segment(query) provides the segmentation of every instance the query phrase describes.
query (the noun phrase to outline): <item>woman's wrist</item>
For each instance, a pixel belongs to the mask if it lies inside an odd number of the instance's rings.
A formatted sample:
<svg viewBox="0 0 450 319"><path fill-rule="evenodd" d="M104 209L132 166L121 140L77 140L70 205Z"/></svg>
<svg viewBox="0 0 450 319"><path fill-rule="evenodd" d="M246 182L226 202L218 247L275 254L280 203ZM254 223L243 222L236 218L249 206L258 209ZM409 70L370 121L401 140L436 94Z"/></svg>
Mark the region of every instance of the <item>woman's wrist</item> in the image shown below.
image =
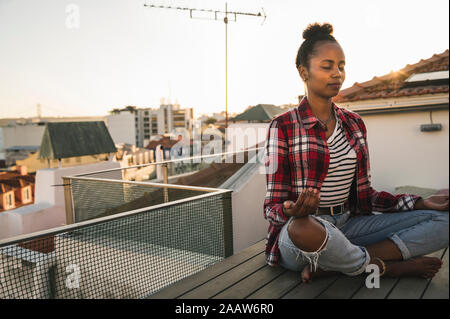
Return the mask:
<svg viewBox="0 0 450 319"><path fill-rule="evenodd" d="M414 205L414 209L417 210L421 210L426 209L424 202L424 199L420 197L415 203Z"/></svg>

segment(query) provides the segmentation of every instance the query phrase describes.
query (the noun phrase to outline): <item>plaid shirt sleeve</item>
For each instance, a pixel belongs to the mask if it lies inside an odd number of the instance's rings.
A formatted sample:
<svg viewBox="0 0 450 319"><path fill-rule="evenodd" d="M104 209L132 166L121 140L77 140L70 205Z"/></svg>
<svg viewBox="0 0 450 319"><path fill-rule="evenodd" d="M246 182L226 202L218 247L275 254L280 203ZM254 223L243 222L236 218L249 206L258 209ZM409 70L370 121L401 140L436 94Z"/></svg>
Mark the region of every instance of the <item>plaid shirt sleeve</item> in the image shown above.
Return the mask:
<svg viewBox="0 0 450 319"><path fill-rule="evenodd" d="M264 214L266 219L274 226L281 226L287 222L289 218L283 213L282 206L284 201L288 199L288 195L290 186L290 173L288 157L288 144L287 135L285 129L277 120L274 120L270 123L267 135L267 142L265 152L266 184L267 190L264 202Z"/></svg>
<svg viewBox="0 0 450 319"><path fill-rule="evenodd" d="M383 191L379 192L372 188L370 184L371 179L370 168L370 161L368 158L367 163L367 172L369 187L369 194L372 205L372 209L376 211L383 212L390 212L407 211L414 210L415 202L421 198L420 196L409 194L403 194L393 195L387 192ZM362 129L363 137L365 141L367 154L368 154L367 131L364 122L360 118L360 125Z"/></svg>

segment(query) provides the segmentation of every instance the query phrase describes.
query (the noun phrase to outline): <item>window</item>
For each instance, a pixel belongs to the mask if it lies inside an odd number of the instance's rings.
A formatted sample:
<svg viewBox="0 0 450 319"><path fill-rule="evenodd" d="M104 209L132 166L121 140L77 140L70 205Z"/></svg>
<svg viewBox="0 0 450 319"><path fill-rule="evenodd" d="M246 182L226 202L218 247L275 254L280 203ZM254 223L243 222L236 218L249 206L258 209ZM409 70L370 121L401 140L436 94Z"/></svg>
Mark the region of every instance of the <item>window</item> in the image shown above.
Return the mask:
<svg viewBox="0 0 450 319"><path fill-rule="evenodd" d="M28 187L24 189L24 201L29 201L30 199L29 189Z"/></svg>
<svg viewBox="0 0 450 319"><path fill-rule="evenodd" d="M10 193L6 195L6 204L7 206L11 206L12 204L12 193Z"/></svg>

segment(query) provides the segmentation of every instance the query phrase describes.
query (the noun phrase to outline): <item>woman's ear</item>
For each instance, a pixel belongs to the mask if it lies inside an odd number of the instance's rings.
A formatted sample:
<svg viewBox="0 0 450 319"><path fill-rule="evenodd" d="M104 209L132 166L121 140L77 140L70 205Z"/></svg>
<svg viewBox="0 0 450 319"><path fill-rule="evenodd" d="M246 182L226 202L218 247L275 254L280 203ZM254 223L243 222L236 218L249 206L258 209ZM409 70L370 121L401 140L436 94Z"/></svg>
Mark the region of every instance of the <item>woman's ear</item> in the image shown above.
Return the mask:
<svg viewBox="0 0 450 319"><path fill-rule="evenodd" d="M299 74L303 81L306 82L308 79L308 73L305 67L301 65L300 65L298 69Z"/></svg>

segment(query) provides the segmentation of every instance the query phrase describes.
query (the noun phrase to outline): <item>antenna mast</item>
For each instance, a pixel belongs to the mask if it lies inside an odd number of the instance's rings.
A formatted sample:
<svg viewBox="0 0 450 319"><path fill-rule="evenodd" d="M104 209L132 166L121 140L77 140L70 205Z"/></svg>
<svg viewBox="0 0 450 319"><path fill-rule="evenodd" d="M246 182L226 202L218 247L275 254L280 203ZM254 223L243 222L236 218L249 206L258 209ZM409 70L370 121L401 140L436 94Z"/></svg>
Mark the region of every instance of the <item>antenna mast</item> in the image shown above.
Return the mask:
<svg viewBox="0 0 450 319"><path fill-rule="evenodd" d="M225 84L225 113L226 117L225 128L229 127L228 126L228 110L227 112L228 104L228 79L227 75L228 69L228 51L227 44L228 34L227 27L229 21L233 22L237 22L237 16L240 15L250 16L257 17L263 17L264 19L262 23L263 24L266 18L266 15L262 7L262 13L260 12L256 13L228 11L227 4L225 2L225 11L216 10L208 9L199 9L193 8L157 5L149 4L144 3L144 7L156 8L165 9L180 10L189 11L190 15L190 18L197 19L218 20L217 14L226 14L223 20L225 24L225 75L226 79ZM193 16L193 12L197 12L205 12L214 13L214 19L202 18L197 18ZM229 20L228 15L234 16L234 20Z"/></svg>

